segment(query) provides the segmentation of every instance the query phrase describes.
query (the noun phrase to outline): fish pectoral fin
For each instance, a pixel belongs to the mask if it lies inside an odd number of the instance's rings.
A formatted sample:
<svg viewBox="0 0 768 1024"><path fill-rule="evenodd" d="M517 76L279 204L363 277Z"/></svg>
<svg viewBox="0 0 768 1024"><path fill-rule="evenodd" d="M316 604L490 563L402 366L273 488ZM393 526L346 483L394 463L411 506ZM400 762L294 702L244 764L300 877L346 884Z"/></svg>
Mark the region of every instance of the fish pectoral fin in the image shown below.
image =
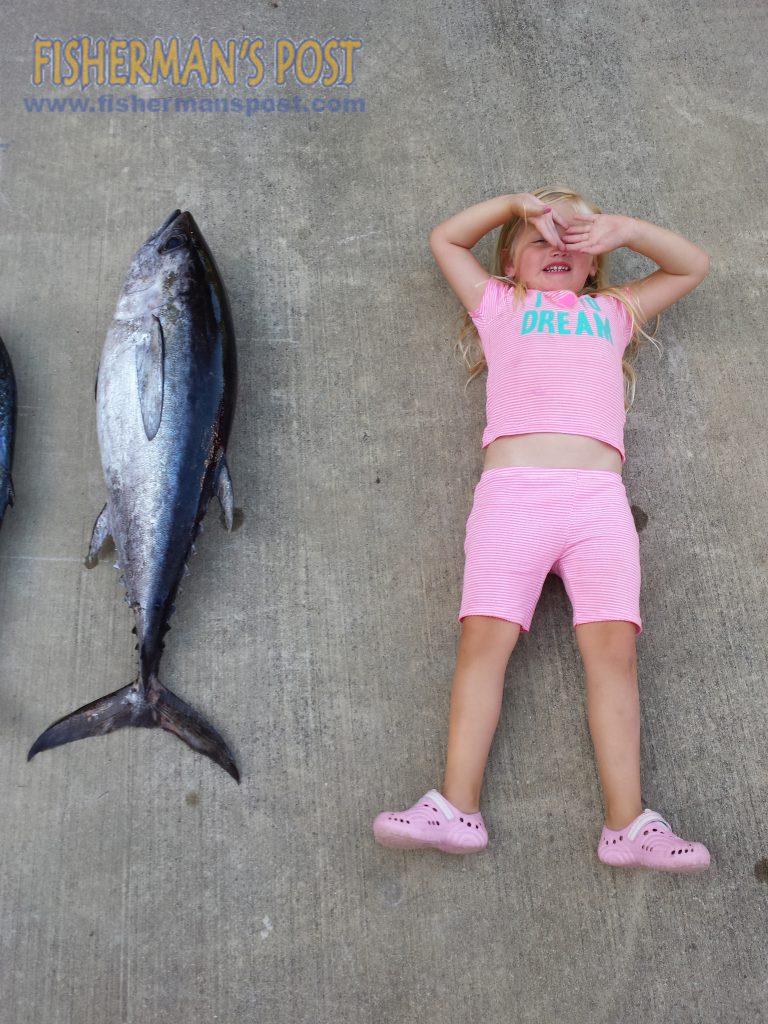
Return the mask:
<svg viewBox="0 0 768 1024"><path fill-rule="evenodd" d="M111 538L111 525L109 516L108 505L105 504L98 516L93 527L88 553L85 560L86 567L93 568L98 562L98 557L107 540Z"/></svg>
<svg viewBox="0 0 768 1024"><path fill-rule="evenodd" d="M164 356L165 352L163 331L160 320L152 314L148 328L136 345L136 364L138 389L143 425L147 439L152 440L156 435L160 425L162 415L164 387Z"/></svg>
<svg viewBox="0 0 768 1024"><path fill-rule="evenodd" d="M234 513L234 498L232 482L228 467L226 462L226 458L222 455L218 476L217 495L223 511L226 528L229 532L233 529Z"/></svg>

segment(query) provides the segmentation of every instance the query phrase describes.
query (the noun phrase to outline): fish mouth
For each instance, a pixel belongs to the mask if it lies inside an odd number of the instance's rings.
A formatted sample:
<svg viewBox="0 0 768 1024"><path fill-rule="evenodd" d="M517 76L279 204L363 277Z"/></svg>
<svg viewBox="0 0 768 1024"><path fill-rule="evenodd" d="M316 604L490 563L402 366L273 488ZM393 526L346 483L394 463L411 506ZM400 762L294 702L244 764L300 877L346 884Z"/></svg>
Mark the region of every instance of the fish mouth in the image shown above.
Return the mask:
<svg viewBox="0 0 768 1024"><path fill-rule="evenodd" d="M207 245L193 216L190 211L184 211L174 225L174 230L183 230L198 253L208 253Z"/></svg>
<svg viewBox="0 0 768 1024"><path fill-rule="evenodd" d="M194 251L200 251L205 250L205 244L192 214L187 210L175 209L155 232L149 236L144 245L150 249L163 253L166 245L170 242L172 249L180 248L177 243L172 241L174 236L178 236Z"/></svg>
<svg viewBox="0 0 768 1024"><path fill-rule="evenodd" d="M177 208L167 217L160 227L157 228L149 237L147 241L153 243L159 239L172 228L184 229L185 223L183 219L190 215Z"/></svg>
<svg viewBox="0 0 768 1024"><path fill-rule="evenodd" d="M161 226L155 233L156 236L160 234L165 230L179 217L181 213L181 209L175 209L164 222Z"/></svg>
<svg viewBox="0 0 768 1024"><path fill-rule="evenodd" d="M152 246L163 245L174 236L180 236L184 239L195 244L194 220L189 212L175 209L158 229L148 238L148 243Z"/></svg>
<svg viewBox="0 0 768 1024"><path fill-rule="evenodd" d="M166 232L178 232L190 237L194 238L196 225L194 219L189 211L182 211L178 209L171 214L153 236L156 240Z"/></svg>

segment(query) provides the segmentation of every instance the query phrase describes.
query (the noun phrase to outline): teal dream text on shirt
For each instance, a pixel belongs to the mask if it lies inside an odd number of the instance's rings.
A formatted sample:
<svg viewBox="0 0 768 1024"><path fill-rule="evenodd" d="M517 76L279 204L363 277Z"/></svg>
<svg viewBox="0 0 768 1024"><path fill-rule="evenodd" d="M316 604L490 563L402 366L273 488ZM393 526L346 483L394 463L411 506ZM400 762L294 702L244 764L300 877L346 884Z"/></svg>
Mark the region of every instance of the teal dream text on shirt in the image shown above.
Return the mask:
<svg viewBox="0 0 768 1024"><path fill-rule="evenodd" d="M605 339L613 346L609 320L600 314L600 307L596 300L589 296L581 296L578 301L592 308L575 311L543 309L530 309L524 312L520 334L535 333L587 335ZM537 305L541 305L541 292L537 296ZM587 312L591 313L591 322ZM575 330L571 329L574 325L575 316Z"/></svg>

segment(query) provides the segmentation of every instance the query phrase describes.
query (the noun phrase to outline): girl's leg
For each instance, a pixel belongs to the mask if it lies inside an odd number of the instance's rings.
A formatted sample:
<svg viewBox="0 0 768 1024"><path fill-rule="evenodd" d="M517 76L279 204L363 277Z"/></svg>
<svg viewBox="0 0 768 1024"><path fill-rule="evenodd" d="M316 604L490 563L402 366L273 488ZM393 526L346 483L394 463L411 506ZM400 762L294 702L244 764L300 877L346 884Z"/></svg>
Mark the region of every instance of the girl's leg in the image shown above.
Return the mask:
<svg viewBox="0 0 768 1024"><path fill-rule="evenodd" d="M506 667L520 633L520 624L490 617L471 615L463 619L451 696L446 766L442 793L455 806L468 813L478 812L483 775L500 715Z"/></svg>
<svg viewBox="0 0 768 1024"><path fill-rule="evenodd" d="M633 622L618 620L613 621L581 623L575 627L577 643L583 660L586 676L588 719L602 787L606 826L611 829L622 829L643 811L640 781L640 711L637 678L636 637Z"/></svg>

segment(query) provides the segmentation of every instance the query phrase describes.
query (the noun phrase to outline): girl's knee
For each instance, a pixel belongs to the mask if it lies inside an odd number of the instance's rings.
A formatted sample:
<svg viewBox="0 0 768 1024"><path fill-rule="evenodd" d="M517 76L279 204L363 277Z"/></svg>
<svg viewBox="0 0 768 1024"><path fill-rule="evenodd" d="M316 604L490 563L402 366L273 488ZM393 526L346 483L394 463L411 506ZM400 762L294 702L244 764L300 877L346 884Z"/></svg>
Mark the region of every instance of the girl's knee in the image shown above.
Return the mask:
<svg viewBox="0 0 768 1024"><path fill-rule="evenodd" d="M612 669L630 672L636 671L637 665L636 638L634 623L622 620L594 622L579 624L576 628L577 643L586 668Z"/></svg>
<svg viewBox="0 0 768 1024"><path fill-rule="evenodd" d="M521 624L487 616L469 615L462 620L459 644L461 653L483 655L496 654L509 656L515 647L521 631Z"/></svg>

